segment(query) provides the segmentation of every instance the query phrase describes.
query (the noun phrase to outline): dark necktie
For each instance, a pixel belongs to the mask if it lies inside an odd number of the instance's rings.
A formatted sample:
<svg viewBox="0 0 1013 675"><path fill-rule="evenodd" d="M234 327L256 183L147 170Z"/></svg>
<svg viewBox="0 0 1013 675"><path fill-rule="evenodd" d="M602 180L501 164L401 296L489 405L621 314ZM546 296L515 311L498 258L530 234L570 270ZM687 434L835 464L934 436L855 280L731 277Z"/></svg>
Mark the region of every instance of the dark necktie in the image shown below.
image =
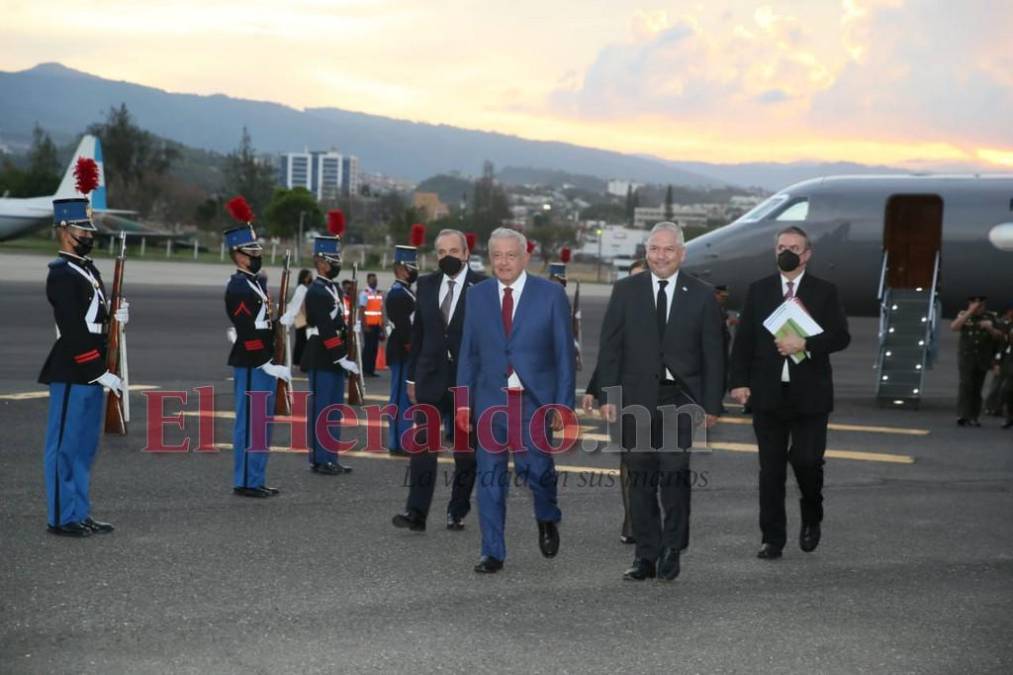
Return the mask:
<svg viewBox="0 0 1013 675"><path fill-rule="evenodd" d="M455 281L451 279L448 279L448 289L444 299L441 304L440 307L443 317L445 325L449 325L450 321L454 290Z"/></svg>
<svg viewBox="0 0 1013 675"><path fill-rule="evenodd" d="M794 281L790 279L787 283L787 290L784 296L785 299L790 299L794 297Z"/></svg>
<svg viewBox="0 0 1013 675"><path fill-rule="evenodd" d="M667 301L665 291L665 287L670 283L666 280L658 280L659 287L656 302L656 310L658 334L660 339L664 338L665 331L667 324Z"/></svg>

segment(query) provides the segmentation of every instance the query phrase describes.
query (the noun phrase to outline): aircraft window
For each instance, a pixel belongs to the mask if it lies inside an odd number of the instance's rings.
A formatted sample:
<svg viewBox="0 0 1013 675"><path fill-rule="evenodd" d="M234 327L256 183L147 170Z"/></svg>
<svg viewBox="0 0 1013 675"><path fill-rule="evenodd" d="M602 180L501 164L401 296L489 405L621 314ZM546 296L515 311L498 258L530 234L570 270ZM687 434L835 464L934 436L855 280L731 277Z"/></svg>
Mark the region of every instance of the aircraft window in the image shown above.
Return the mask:
<svg viewBox="0 0 1013 675"><path fill-rule="evenodd" d="M785 203L788 199L788 195L782 194L776 194L767 199L739 218L736 222L756 222L761 220Z"/></svg>
<svg viewBox="0 0 1013 675"><path fill-rule="evenodd" d="M806 220L809 212L809 203L807 199L795 203L789 206L781 213L776 218L777 221L801 222Z"/></svg>

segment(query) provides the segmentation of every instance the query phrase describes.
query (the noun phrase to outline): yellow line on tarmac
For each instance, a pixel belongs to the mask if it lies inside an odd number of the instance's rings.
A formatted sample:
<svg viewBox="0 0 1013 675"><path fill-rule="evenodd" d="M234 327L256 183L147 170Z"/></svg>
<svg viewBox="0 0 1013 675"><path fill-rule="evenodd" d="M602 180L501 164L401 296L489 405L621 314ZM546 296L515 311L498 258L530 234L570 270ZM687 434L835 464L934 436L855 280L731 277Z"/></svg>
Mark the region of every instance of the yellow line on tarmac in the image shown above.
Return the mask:
<svg viewBox="0 0 1013 675"><path fill-rule="evenodd" d="M925 436L930 434L928 429L893 427L885 426L873 426L838 423L828 423L828 429L838 431L863 432L888 434L907 435ZM749 418L739 417L719 417L718 423L738 425L751 425L753 421Z"/></svg>
<svg viewBox="0 0 1013 675"><path fill-rule="evenodd" d="M845 459L886 463L913 464L915 460L910 456L897 454L827 449L824 455L829 458ZM727 442L712 442L707 445L713 449L746 453L758 453L758 447L752 444Z"/></svg>
<svg viewBox="0 0 1013 675"><path fill-rule="evenodd" d="M33 392L25 392L13 394L0 395L0 400L29 400L47 398L49 397L49 391L35 391ZM160 386L150 385L131 385L129 388L130 391L140 391L160 389Z"/></svg>

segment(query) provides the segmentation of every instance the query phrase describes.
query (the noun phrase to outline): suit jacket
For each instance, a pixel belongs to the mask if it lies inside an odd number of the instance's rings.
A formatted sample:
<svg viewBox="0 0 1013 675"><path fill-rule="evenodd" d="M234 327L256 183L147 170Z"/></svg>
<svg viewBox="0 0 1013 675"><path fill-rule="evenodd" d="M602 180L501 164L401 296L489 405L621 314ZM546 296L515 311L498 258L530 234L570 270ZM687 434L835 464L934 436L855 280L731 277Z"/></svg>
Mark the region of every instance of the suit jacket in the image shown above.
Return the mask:
<svg viewBox="0 0 1013 675"><path fill-rule="evenodd" d="M676 282L663 341L659 336L656 327L655 295L652 275L647 272L625 278L615 283L606 311L600 337L596 384L602 397L609 387L622 386L622 405L641 405L650 410L656 409L663 364L682 384L684 392L709 414L719 415L724 391L724 360L721 311L711 286L680 270Z"/></svg>
<svg viewBox="0 0 1013 675"><path fill-rule="evenodd" d="M468 291L457 375L457 386L467 387L471 406L476 417L491 406L505 404L509 366L517 373L527 393L538 406L557 404L573 408L575 390L575 358L569 302L562 286L555 282L528 275L521 296L515 308L510 337L506 337L501 316L501 308L497 279L490 278L475 285Z"/></svg>
<svg viewBox="0 0 1013 675"><path fill-rule="evenodd" d="M829 354L846 348L850 342L847 320L835 286L806 272L798 285L796 295L824 332L807 339L806 344L810 357L797 365L788 358L791 401L784 400L781 378L785 358L777 352L773 335L763 327L763 321L784 301L779 273L756 281L749 288L732 349L729 388L747 387L751 389L750 405L755 410L772 411L789 402L800 412L808 414L827 413L833 409L833 382Z"/></svg>
<svg viewBox="0 0 1013 675"><path fill-rule="evenodd" d="M303 370L326 370L343 372L342 367L336 362L348 354L347 343L347 328L344 317L344 296L339 285L319 275L309 287L306 293L304 303L307 326L314 334L309 336L303 351L301 366Z"/></svg>
<svg viewBox="0 0 1013 675"><path fill-rule="evenodd" d="M106 372L106 335L108 324L108 313L105 289L98 271L90 259L64 254L58 258L50 262L46 285L46 295L53 309L58 333L58 337L46 360L39 377L39 383L48 384L55 382L77 384L90 383ZM95 279L94 284L87 276L87 272Z"/></svg>
<svg viewBox="0 0 1013 675"><path fill-rule="evenodd" d="M416 303L416 297L408 285L400 281L395 281L385 299L385 311L387 318L393 325L393 329L386 342L385 355L388 363L400 363L409 361L413 352L412 335L412 326Z"/></svg>
<svg viewBox="0 0 1013 675"><path fill-rule="evenodd" d="M407 379L415 384L416 399L422 403L439 404L451 387L455 387L467 298L470 289L473 285L485 280L486 276L467 269L458 300L449 324L445 325L440 307L440 289L444 274L436 272L422 276L418 279L414 322L412 326L412 356L409 363Z"/></svg>
<svg viewBox="0 0 1013 675"><path fill-rule="evenodd" d="M226 290L225 301L226 311L236 330L237 336L228 360L228 365L235 367L258 367L270 361L273 355L273 333L266 284L263 277L237 270L231 277Z"/></svg>

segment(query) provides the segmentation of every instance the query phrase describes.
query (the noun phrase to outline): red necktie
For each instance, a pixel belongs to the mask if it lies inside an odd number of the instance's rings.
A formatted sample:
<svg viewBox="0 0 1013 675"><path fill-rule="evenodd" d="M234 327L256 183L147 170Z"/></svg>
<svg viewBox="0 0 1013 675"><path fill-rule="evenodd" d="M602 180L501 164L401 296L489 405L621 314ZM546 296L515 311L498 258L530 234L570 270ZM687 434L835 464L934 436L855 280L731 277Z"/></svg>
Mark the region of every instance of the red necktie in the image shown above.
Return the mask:
<svg viewBox="0 0 1013 675"><path fill-rule="evenodd" d="M505 287L501 310L503 324L506 337L510 337L512 326L512 318L514 302L512 296L512 288L508 287Z"/></svg>
<svg viewBox="0 0 1013 675"><path fill-rule="evenodd" d="M787 281L787 290L784 296L785 299L790 299L794 297L794 292L793 288L794 286L794 281Z"/></svg>

